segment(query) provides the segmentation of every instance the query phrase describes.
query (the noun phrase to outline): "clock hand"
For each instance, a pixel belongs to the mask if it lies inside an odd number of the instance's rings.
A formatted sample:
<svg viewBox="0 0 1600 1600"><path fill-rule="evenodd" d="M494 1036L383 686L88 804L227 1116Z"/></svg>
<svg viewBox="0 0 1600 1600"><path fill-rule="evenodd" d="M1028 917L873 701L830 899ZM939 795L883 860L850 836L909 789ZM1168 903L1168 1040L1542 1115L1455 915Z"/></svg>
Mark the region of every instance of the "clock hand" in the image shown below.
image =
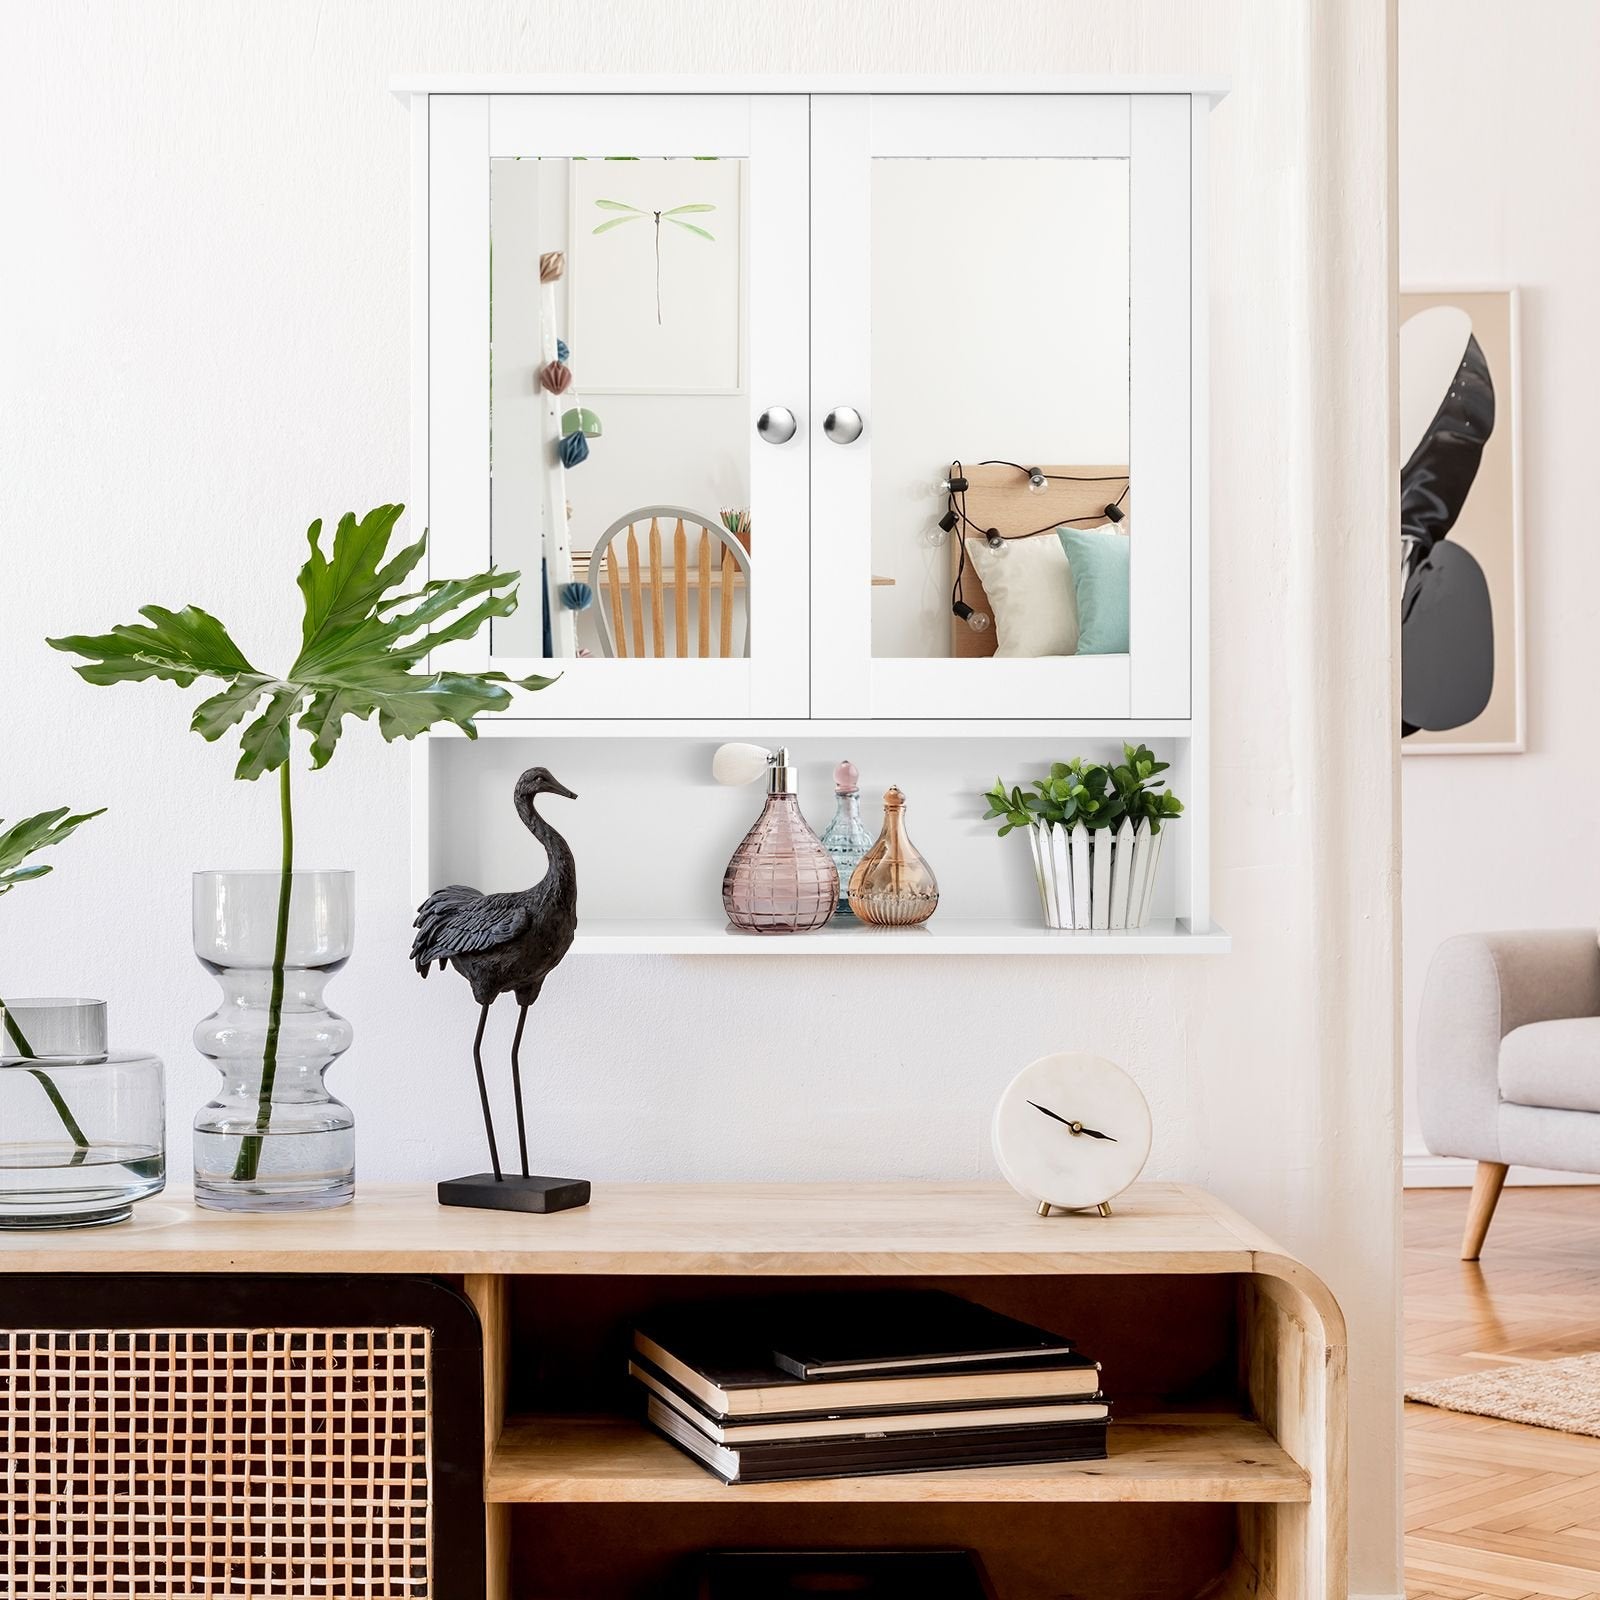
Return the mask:
<svg viewBox="0 0 1600 1600"><path fill-rule="evenodd" d="M1110 1142L1118 1142L1114 1136L1087 1127L1082 1123L1063 1117L1051 1110L1030 1100L1028 1103L1043 1114L1063 1124L1076 1136L1082 1135Z"/></svg>
<svg viewBox="0 0 1600 1600"><path fill-rule="evenodd" d="M1030 1100L1028 1103L1043 1114L1061 1123L1074 1131L1078 1131L1070 1120L1039 1104Z"/></svg>

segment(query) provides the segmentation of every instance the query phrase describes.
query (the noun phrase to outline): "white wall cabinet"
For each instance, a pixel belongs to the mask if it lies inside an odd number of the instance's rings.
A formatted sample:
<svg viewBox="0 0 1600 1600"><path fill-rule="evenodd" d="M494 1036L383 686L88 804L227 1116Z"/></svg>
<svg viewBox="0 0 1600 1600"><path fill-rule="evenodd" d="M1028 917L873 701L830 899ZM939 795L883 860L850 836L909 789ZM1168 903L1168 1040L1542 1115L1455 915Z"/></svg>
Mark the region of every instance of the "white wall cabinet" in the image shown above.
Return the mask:
<svg viewBox="0 0 1600 1600"><path fill-rule="evenodd" d="M493 732L581 749L594 737L807 739L875 740L1041 739L1064 755L1122 737L1161 741L1184 780L1189 808L1165 933L1210 934L1207 866L1205 132L1218 84L975 79L801 82L444 80L397 85L412 107L416 259L414 507L427 518L435 576L494 565L524 573L522 610L477 640L440 649L435 664L562 674L550 689L520 696ZM1127 560L1126 642L1065 655L976 654L951 615L959 546L935 531L949 504L939 486L953 462L998 464L1012 532L1048 539L1068 480L1078 527L1101 532ZM420 884L472 869L444 839L438 806L460 807L464 770L428 746L418 789ZM643 515L652 506L749 512L748 582L689 521L680 547L672 515ZM634 567L618 535L611 566L585 564L607 528L638 511ZM572 387L556 396L539 380L560 339ZM559 471L558 434L583 431L589 459ZM589 585L593 604L570 615L557 587L568 576ZM539 261L550 251L565 257L559 281L540 284ZM1031 466L1052 474L1047 492L1021 500ZM980 504L963 533L979 539L989 514ZM1115 524L1084 496L1122 509Z"/></svg>
<svg viewBox="0 0 1600 1600"><path fill-rule="evenodd" d="M1190 93L441 93L425 97L419 137L426 138L427 485L435 561L443 571L487 562L536 572L545 532L542 493L552 441L538 430L537 342L516 346L544 249L567 254L563 328L574 329L570 402L626 415L650 402L654 440L604 433L568 482L587 491L588 539L632 504L659 504L694 473L683 457L704 455L754 524L747 658L655 657L578 660L521 715L560 720L599 718L1048 719L1189 718L1197 634L1196 543L1204 538L1202 405L1194 188L1208 98ZM1101 460L1120 448L1133 503L1127 652L970 660L885 642L873 610L894 590L930 615L937 643L949 629L945 554L916 540L944 510L930 492L950 459ZM651 393L643 330L634 382L608 328L582 320L594 273L610 273L608 297L643 289L654 256L657 300L713 343L731 321L739 359L728 405L686 386ZM593 193L595 171L620 194L691 194L699 163L737 167L738 216L705 202L663 222L644 205ZM531 672L543 652L530 614L450 657ZM675 273L710 275L695 254L737 255L738 304L684 294ZM879 415L874 372L914 373L922 361L959 375L960 394L885 392ZM1096 323L1116 325L1122 365L1075 359ZM955 261L954 295L919 297L917 262ZM757 420L777 407L794 415L793 437L764 443ZM860 435L835 443L824 424L832 411L860 416ZM990 173L1023 182L1014 203L986 204ZM586 353L633 392L585 387ZM1007 299L1022 325L986 338ZM910 532L886 560L877 524ZM1072 180L1072 168L1094 170L1104 201ZM530 192L531 224L516 210L512 177ZM1081 326L1086 338L1058 346L1051 330ZM907 186L923 185L935 203L907 206ZM643 480L633 461L668 453ZM705 241L684 222L724 229Z"/></svg>

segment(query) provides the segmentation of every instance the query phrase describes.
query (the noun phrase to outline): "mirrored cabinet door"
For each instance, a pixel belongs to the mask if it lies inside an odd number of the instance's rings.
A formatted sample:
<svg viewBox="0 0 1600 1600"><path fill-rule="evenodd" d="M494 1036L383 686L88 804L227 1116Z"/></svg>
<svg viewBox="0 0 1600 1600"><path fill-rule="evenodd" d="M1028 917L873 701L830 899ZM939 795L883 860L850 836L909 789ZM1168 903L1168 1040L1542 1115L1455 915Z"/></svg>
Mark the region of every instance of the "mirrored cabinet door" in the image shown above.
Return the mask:
<svg viewBox="0 0 1600 1600"><path fill-rule="evenodd" d="M513 714L546 718L806 717L809 713L808 323L807 100L803 95L433 95L428 124L428 501L435 575L495 566L523 573L519 611L494 623L489 642L444 647L434 661L485 661L516 676L560 673L556 685L521 700Z"/></svg>
<svg viewBox="0 0 1600 1600"><path fill-rule="evenodd" d="M813 419L812 715L822 718L1187 718L1191 713L1191 98L1186 95L894 95L823 95L812 99Z"/></svg>

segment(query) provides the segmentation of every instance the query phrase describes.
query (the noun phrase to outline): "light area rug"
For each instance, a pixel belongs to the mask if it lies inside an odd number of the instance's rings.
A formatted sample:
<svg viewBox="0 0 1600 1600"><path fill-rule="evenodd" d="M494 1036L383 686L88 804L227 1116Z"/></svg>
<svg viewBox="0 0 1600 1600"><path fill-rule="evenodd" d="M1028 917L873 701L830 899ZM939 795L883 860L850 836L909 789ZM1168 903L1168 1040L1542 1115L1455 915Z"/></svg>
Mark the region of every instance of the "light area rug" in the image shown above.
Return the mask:
<svg viewBox="0 0 1600 1600"><path fill-rule="evenodd" d="M1513 1365L1406 1388L1405 1399L1459 1412L1518 1422L1565 1432L1600 1437L1600 1352L1572 1357Z"/></svg>

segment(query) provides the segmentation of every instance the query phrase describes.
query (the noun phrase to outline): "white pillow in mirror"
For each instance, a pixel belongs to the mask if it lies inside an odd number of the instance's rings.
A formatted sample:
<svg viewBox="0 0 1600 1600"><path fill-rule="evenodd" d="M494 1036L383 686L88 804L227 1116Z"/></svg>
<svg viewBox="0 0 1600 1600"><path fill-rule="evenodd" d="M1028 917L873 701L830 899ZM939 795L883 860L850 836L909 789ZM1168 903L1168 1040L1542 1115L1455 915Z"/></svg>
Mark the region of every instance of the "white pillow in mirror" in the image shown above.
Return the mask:
<svg viewBox="0 0 1600 1600"><path fill-rule="evenodd" d="M997 639L996 656L1027 658L1076 654L1078 638L1076 598L1069 562L1059 539L1054 534L1007 541L1000 551L991 550L982 538L968 537L966 550L989 598Z"/></svg>

